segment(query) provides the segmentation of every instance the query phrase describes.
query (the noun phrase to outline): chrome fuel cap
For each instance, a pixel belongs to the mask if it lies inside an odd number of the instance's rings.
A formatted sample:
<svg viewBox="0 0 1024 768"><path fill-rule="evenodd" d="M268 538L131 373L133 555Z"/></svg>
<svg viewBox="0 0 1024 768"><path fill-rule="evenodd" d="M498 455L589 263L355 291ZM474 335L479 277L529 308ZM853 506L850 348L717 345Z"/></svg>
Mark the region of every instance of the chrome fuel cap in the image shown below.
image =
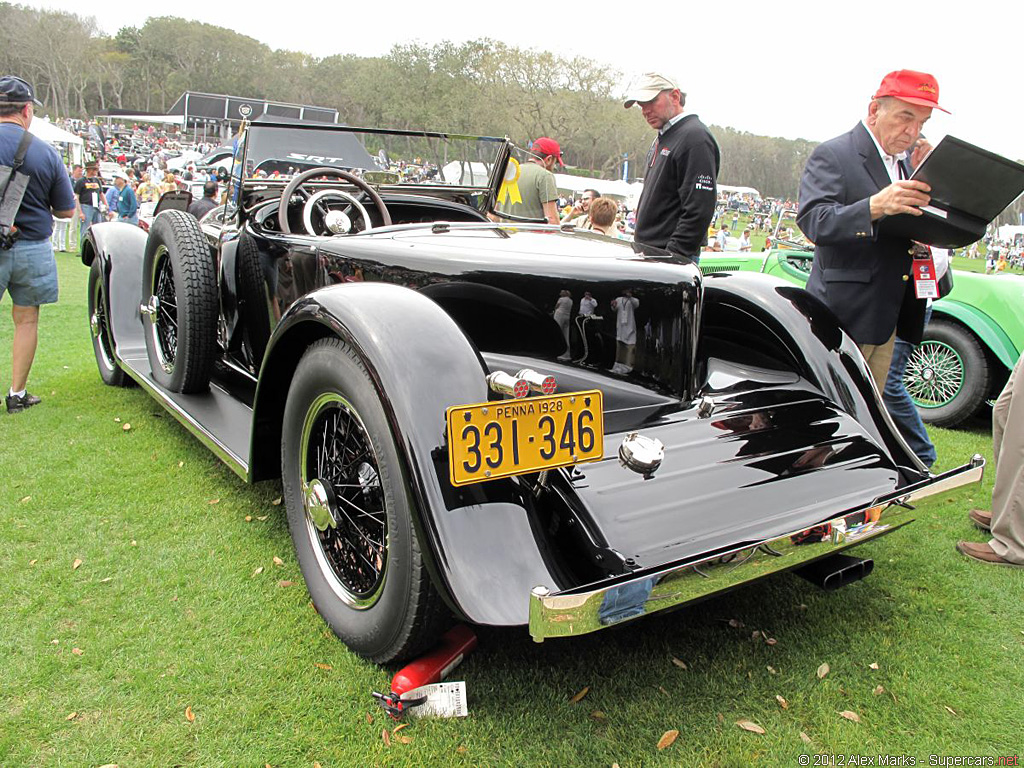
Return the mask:
<svg viewBox="0 0 1024 768"><path fill-rule="evenodd" d="M660 440L643 436L636 432L626 434L620 446L618 454L620 462L623 466L649 479L660 466L664 457L664 445Z"/></svg>

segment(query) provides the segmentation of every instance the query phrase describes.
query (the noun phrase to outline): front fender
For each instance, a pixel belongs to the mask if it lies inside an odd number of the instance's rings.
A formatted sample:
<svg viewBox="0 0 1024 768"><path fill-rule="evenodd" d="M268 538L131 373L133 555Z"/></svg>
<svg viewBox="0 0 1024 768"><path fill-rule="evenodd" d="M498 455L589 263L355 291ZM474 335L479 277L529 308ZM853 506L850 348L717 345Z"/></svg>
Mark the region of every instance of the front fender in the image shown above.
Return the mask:
<svg viewBox="0 0 1024 768"><path fill-rule="evenodd" d="M85 265L90 267L94 260L99 260L101 271L105 281L108 321L113 340L115 356L119 359L145 353L145 343L142 326L139 320L139 308L142 292L142 265L148 234L137 226L122 222L105 222L90 226L83 242L81 258Z"/></svg>
<svg viewBox="0 0 1024 768"><path fill-rule="evenodd" d="M556 582L542 556L542 548L531 524L530 497L515 480L500 480L457 490L448 479L445 413L448 406L487 401L486 370L478 351L452 319L433 301L414 290L383 283L350 283L322 289L299 300L284 314L272 337L261 370L254 406L249 475L254 481L278 476L284 402L294 370L306 347L322 337L337 336L349 343L361 358L379 394L403 462L403 473L415 505L414 520L421 539L426 545L424 555L435 583L458 613L474 623L500 625L527 624L528 613L526 596L535 585Z"/></svg>
<svg viewBox="0 0 1024 768"><path fill-rule="evenodd" d="M1012 370L1020 354L1007 334L991 317L972 306L947 298L933 304L933 317L947 316L959 322L970 333L977 337L983 346L990 350L1007 370Z"/></svg>

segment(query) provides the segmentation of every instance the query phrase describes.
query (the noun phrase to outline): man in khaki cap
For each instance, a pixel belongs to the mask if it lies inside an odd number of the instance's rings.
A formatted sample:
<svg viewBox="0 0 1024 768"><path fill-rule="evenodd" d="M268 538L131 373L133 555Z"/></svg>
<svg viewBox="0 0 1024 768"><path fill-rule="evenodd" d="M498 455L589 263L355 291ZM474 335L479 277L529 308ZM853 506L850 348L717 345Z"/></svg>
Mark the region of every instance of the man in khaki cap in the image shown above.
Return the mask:
<svg viewBox="0 0 1024 768"><path fill-rule="evenodd" d="M720 163L719 147L708 130L694 114L683 114L685 96L673 80L658 73L645 73L628 93L624 105L627 109L638 103L646 120L658 133L649 153L643 173L644 185L636 215L635 240L639 243L655 246L698 261L701 248L706 242L708 227L714 214L717 198L716 181Z"/></svg>

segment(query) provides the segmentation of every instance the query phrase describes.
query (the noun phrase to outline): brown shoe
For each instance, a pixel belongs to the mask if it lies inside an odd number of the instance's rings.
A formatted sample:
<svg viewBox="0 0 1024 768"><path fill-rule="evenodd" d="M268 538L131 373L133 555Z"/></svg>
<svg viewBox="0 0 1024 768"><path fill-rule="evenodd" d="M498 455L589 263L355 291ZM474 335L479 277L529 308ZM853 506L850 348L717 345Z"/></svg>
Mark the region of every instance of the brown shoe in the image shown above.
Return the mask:
<svg viewBox="0 0 1024 768"><path fill-rule="evenodd" d="M987 531L991 531L991 512L979 509L971 509L968 513L969 520L977 527L982 530Z"/></svg>
<svg viewBox="0 0 1024 768"><path fill-rule="evenodd" d="M989 543L978 543L963 541L959 541L956 545L956 549L963 554L970 558L980 562L1007 567L1020 568L1024 568L1024 565L1011 562L1001 557L993 551Z"/></svg>

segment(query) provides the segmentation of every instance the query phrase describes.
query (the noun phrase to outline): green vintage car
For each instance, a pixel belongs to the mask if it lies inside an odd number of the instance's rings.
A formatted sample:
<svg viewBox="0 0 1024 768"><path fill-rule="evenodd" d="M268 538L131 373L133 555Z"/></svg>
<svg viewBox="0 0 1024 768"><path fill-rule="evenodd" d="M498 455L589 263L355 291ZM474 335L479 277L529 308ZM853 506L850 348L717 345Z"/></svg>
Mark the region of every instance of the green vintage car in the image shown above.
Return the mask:
<svg viewBox="0 0 1024 768"><path fill-rule="evenodd" d="M954 290L933 304L933 314L921 344L910 359L905 373L905 384L925 422L945 427L956 426L976 413L983 404L997 395L1024 348L1024 277L1010 274L988 275L954 270ZM759 253L705 252L701 254L700 267L704 274L729 271L755 271L772 275L802 286L808 279L814 251L798 248L781 248Z"/></svg>

